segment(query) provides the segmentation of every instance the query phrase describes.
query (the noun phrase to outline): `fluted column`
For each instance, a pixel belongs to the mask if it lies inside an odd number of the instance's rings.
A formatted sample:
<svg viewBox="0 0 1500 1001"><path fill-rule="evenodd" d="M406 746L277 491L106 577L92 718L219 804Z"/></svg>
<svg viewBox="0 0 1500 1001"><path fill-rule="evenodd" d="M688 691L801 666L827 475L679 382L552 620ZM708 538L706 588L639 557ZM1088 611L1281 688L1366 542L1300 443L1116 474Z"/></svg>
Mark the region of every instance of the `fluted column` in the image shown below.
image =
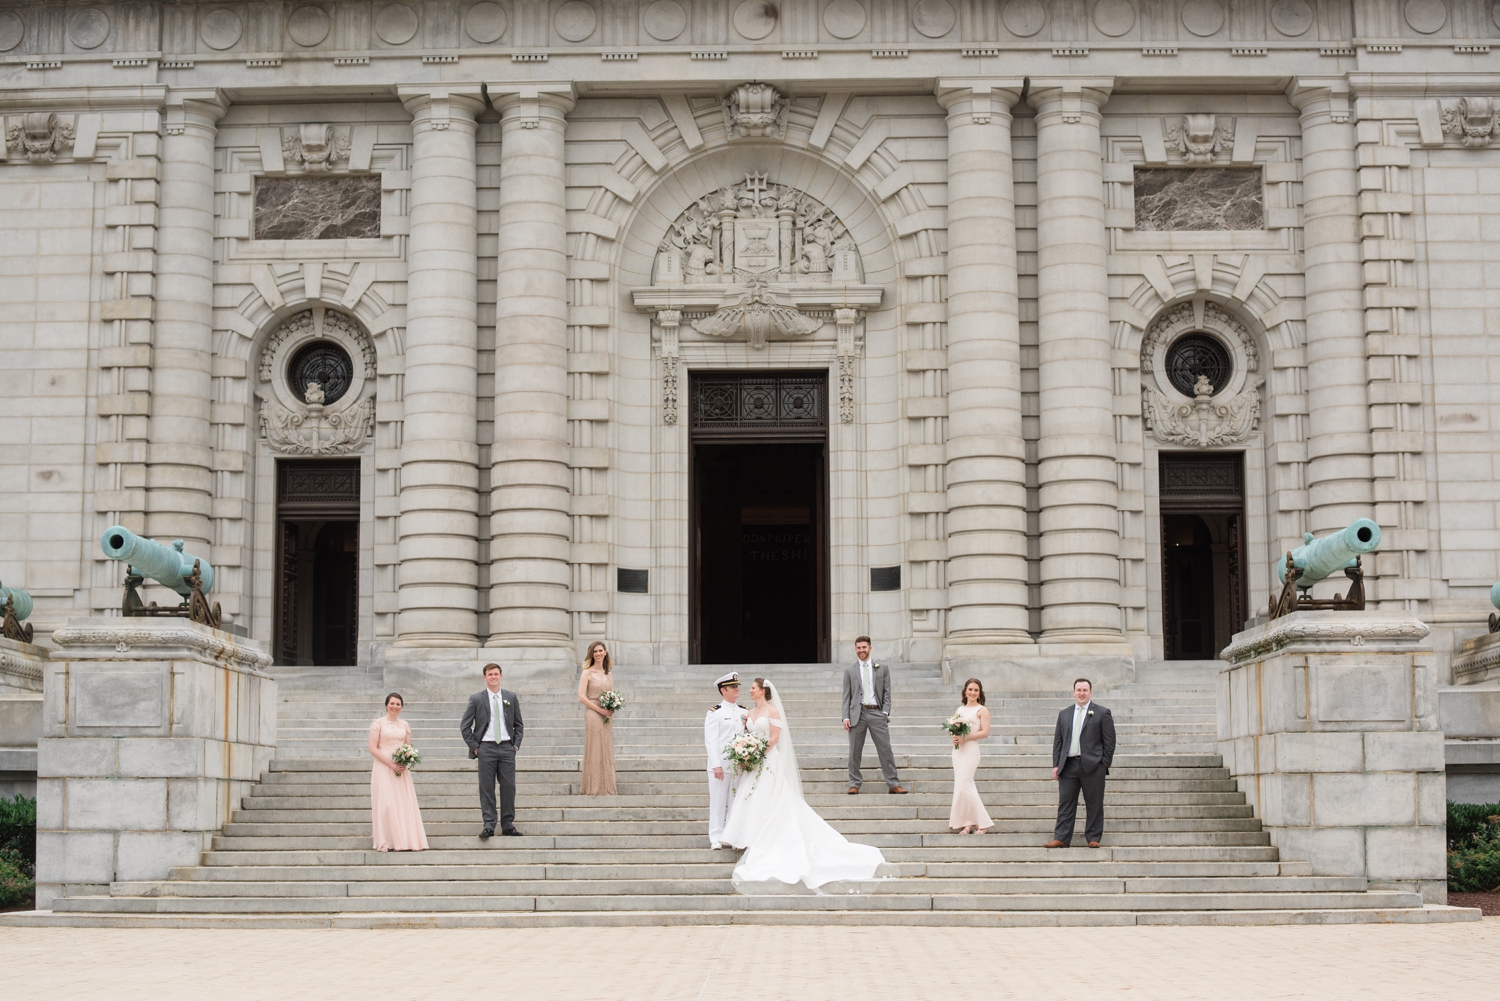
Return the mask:
<svg viewBox="0 0 1500 1001"><path fill-rule="evenodd" d="M1099 109L1109 95L1110 80L1033 81L1029 99L1037 120L1039 369L1040 435L1038 450L1042 643L1118 642L1121 638L1118 518L1106 239Z"/></svg>
<svg viewBox="0 0 1500 1001"><path fill-rule="evenodd" d="M472 646L478 642L478 449L476 437L477 335L477 232L475 116L484 106L479 86L399 88L400 96L413 115L412 183L409 208L407 307L399 543L398 644L409 646Z"/></svg>
<svg viewBox="0 0 1500 1001"><path fill-rule="evenodd" d="M189 552L209 556L213 486L211 429L214 188L214 153L218 122L229 105L216 90L172 91L167 98L162 148L153 344L151 436L146 474L146 535L163 540L183 539Z"/></svg>
<svg viewBox="0 0 1500 1001"><path fill-rule="evenodd" d="M574 103L570 84L524 86L491 85L489 95L502 116L497 284L495 433L492 451L490 633L487 646L515 649L522 656L561 655L570 648L569 566L571 473L569 467L566 219L564 142L565 116Z"/></svg>
<svg viewBox="0 0 1500 1001"><path fill-rule="evenodd" d="M1022 431L1018 302L1010 111L1020 96L1022 81L940 81L937 98L947 112L948 141L947 360L948 432L946 441L948 633L945 655L952 658L973 657L995 644L1029 644L1027 602L1025 455Z"/></svg>
<svg viewBox="0 0 1500 1001"><path fill-rule="evenodd" d="M1299 109L1302 129L1303 218L1308 416L1308 452L1309 530L1320 532L1343 528L1354 519L1372 515L1373 493L1363 301L1363 271L1359 225L1357 139L1345 80L1298 79L1289 89L1290 101Z"/></svg>

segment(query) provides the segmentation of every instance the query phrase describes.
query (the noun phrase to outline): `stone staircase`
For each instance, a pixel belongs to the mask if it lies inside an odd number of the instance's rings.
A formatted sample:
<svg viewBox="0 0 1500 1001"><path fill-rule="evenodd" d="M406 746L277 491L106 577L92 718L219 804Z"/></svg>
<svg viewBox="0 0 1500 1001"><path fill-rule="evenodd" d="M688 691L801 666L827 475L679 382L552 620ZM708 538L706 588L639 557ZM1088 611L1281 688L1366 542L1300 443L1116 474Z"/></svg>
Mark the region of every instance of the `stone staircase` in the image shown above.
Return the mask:
<svg viewBox="0 0 1500 1001"><path fill-rule="evenodd" d="M1215 751L1214 664L1143 664L1136 683L1097 696L1115 715L1119 744L1108 788L1105 847L1047 851L1057 796L1047 768L1053 722L1070 697L1064 692L991 694L992 729L977 782L996 825L985 835L957 836L947 830L952 768L939 722L954 709L958 679L946 684L933 664L894 667L893 743L908 796L886 796L872 747L866 750L864 795L846 796L846 740L838 722L838 673L827 664L743 668L744 679L763 673L779 685L796 737L806 794L813 807L851 840L880 846L902 878L861 887L826 886L824 894L740 895L729 887L734 854L707 849L701 722L721 668L620 668L617 685L630 701L617 720L618 797L578 796L583 712L570 692L520 692L527 727L518 765L518 837L481 841L473 771L457 732L461 701L426 701L410 692L405 713L425 758L415 777L432 850L419 854L383 854L370 850L368 724L379 712L382 687L368 674L287 676L281 689L279 757L200 861L159 882L114 884L109 895L61 897L50 914L11 915L28 923L91 925L335 927L758 923L1003 925L1388 922L1477 919L1478 911L1424 906L1416 893L1369 889L1363 879L1312 876L1306 863L1281 861Z"/></svg>

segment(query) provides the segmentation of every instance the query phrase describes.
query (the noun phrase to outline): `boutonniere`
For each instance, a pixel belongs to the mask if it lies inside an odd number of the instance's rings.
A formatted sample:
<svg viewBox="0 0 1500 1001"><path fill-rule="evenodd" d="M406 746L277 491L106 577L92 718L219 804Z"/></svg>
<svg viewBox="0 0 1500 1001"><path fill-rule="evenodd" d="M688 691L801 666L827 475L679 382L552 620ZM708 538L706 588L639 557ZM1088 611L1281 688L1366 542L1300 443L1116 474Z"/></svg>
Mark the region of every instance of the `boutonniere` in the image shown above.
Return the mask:
<svg viewBox="0 0 1500 1001"><path fill-rule="evenodd" d="M1086 715L1087 717L1091 717L1095 715L1094 711L1091 709L1087 711Z"/></svg>
<svg viewBox="0 0 1500 1001"><path fill-rule="evenodd" d="M509 700L502 700L502 705L505 707L509 707L511 704ZM1089 714L1092 715L1092 713Z"/></svg>

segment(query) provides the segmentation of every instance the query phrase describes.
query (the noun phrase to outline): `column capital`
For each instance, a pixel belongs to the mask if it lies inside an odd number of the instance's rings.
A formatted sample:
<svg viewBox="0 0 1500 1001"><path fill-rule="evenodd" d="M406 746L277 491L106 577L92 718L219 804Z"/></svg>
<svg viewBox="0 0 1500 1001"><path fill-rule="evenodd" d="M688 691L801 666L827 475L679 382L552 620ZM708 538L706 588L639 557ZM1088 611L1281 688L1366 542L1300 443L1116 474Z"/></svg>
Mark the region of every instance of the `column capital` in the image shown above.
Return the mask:
<svg viewBox="0 0 1500 1001"><path fill-rule="evenodd" d="M974 124L988 124L993 114L1008 114L1019 100L1024 87L1024 79L1012 77L940 79L935 88L936 101L952 116L970 112Z"/></svg>
<svg viewBox="0 0 1500 1001"><path fill-rule="evenodd" d="M1325 114L1331 123L1346 124L1351 121L1350 85L1347 77L1299 77L1293 79L1286 91L1289 102L1299 111L1301 120L1304 125Z"/></svg>
<svg viewBox="0 0 1500 1001"><path fill-rule="evenodd" d="M1078 123L1083 115L1098 116L1103 105L1108 100L1115 82L1113 77L1045 77L1032 79L1026 102L1038 113L1039 125L1044 116L1060 115L1063 123Z"/></svg>
<svg viewBox="0 0 1500 1001"><path fill-rule="evenodd" d="M501 113L503 121L518 120L523 128L536 128L544 114L548 117L560 120L576 105L576 93L573 83L566 81L538 82L509 82L486 84L489 98L495 110Z"/></svg>
<svg viewBox="0 0 1500 1001"><path fill-rule="evenodd" d="M398 97L415 119L425 118L433 130L445 130L453 118L457 117L472 121L485 107L482 85L476 84L454 84L438 83L423 85L400 85L397 89Z"/></svg>
<svg viewBox="0 0 1500 1001"><path fill-rule="evenodd" d="M169 135L182 135L189 125L214 131L218 122L229 110L229 102L223 91L213 88L174 89L167 92L164 102L164 131Z"/></svg>

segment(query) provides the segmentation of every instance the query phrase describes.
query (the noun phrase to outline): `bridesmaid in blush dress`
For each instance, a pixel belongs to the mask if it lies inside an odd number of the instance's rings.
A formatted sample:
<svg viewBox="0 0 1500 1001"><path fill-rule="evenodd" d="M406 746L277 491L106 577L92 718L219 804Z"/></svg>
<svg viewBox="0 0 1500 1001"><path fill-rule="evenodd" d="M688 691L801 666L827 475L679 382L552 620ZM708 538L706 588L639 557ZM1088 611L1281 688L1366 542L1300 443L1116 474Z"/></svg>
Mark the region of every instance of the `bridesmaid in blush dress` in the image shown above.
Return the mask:
<svg viewBox="0 0 1500 1001"><path fill-rule="evenodd" d="M419 851L427 849L428 845L410 771L392 762L392 754L401 744L410 742L410 726L399 717L405 705L400 693L390 693L385 700L386 714L370 725L368 749L375 761L371 778L373 846L378 851Z"/></svg>
<svg viewBox="0 0 1500 1001"><path fill-rule="evenodd" d="M585 743L582 764L581 795L616 795L615 754L613 742L612 712L599 705L598 698L602 694L613 689L612 660L603 641L594 641L589 647L583 663L577 694L579 702L585 707Z"/></svg>
<svg viewBox="0 0 1500 1001"><path fill-rule="evenodd" d="M956 713L970 724L970 732L962 737L952 736L952 760L954 772L954 790L948 826L956 832L968 834L984 831L994 824L987 813L978 793L975 778L981 756L978 741L988 737L990 730L990 715L985 705L985 698L981 682L976 679L968 679L963 688L963 704Z"/></svg>

